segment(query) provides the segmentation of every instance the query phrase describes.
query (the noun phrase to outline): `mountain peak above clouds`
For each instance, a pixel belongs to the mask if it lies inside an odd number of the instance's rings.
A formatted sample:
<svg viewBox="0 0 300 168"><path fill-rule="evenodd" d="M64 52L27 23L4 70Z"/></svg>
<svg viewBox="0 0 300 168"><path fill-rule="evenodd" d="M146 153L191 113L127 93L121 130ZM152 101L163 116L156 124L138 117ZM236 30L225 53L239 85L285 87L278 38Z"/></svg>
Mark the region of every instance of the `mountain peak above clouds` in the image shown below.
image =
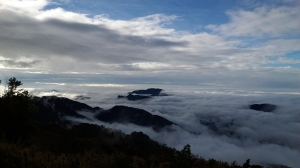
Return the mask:
<svg viewBox="0 0 300 168"><path fill-rule="evenodd" d="M131 92L129 92L127 96L119 95L118 98L126 98L127 100L134 101L146 99L157 96L168 96L170 95L166 93L162 93L163 91L163 89L155 88L149 88L145 90L135 90Z"/></svg>
<svg viewBox="0 0 300 168"><path fill-rule="evenodd" d="M150 113L144 110L131 107L123 106L115 106L109 110L104 111L94 116L98 119L102 121L111 123L115 122L122 123L130 123L142 126L149 127L153 128L156 132L163 128L170 125L174 124L174 123L162 117L157 115L153 115Z"/></svg>
<svg viewBox="0 0 300 168"><path fill-rule="evenodd" d="M250 109L258 111L268 112L272 112L277 109L277 106L272 104L262 103L264 104L253 104L249 106Z"/></svg>

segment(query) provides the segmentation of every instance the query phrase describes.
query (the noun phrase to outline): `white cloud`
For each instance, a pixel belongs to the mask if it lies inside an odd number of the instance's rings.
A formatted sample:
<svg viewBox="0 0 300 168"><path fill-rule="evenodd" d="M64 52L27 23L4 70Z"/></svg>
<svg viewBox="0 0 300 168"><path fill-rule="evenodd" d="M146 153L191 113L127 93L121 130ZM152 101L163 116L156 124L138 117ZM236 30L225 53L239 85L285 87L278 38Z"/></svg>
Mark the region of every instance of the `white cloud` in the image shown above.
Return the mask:
<svg viewBox="0 0 300 168"><path fill-rule="evenodd" d="M206 158L212 158L229 162L236 161L241 164L247 159L251 159L251 163L256 164L270 163L286 165L292 167L299 167L300 163L298 159L300 155L299 133L300 125L299 111L300 107L298 102L300 93L295 94L291 93L248 91L242 90L210 89L206 89L202 87L186 87L173 85L163 88L172 96L162 97L156 97L152 99L134 102L123 99L118 99L116 95L127 93L131 88L139 89L138 86L128 86L114 90L108 89L101 89L101 92L84 92L84 95L92 98L81 101L107 109L117 104L130 106L147 110L153 114L159 115L181 126L183 128L173 127L173 132L167 131L155 132L149 128L145 128L129 124L125 125L116 123L110 124L104 123L96 120L80 122L91 122L95 124L101 124L111 128L122 130L126 133L130 133L134 131L142 131L158 142L163 143L180 150L187 144L191 145L192 152ZM266 113L248 109L249 105L256 103L270 103L279 106L273 113Z"/></svg>
<svg viewBox="0 0 300 168"><path fill-rule="evenodd" d="M149 16L136 18L128 21L124 20L113 20L108 18L107 15L98 15L94 17L94 22L100 24L102 24L106 26L111 29L118 31L122 34L141 36L145 36L145 38L153 36L158 36L156 37L163 36L168 36L173 34L171 33L175 33L174 29L167 28L161 27L165 24L167 24L177 18L177 16L168 16L161 14L154 14L156 15L151 15Z"/></svg>
<svg viewBox="0 0 300 168"><path fill-rule="evenodd" d="M79 84L79 86L83 86L96 87L114 87L112 88L117 87L125 87L125 85L111 84Z"/></svg>
<svg viewBox="0 0 300 168"><path fill-rule="evenodd" d="M23 14L31 15L35 15L41 12L39 11L42 10L45 6L49 4L49 1L47 0L0 0L0 8L1 10L6 9L13 11L16 11Z"/></svg>
<svg viewBox="0 0 300 168"><path fill-rule="evenodd" d="M299 16L300 6L295 6L291 7L289 6L275 7L263 6L255 8L253 11L248 11L241 9L237 11L228 11L227 13L230 18L230 22L225 24L219 25L208 25L207 28L226 36L244 36L261 37L265 36L278 37L288 35L290 35L292 38L294 34L299 36L300 22L300 14Z"/></svg>

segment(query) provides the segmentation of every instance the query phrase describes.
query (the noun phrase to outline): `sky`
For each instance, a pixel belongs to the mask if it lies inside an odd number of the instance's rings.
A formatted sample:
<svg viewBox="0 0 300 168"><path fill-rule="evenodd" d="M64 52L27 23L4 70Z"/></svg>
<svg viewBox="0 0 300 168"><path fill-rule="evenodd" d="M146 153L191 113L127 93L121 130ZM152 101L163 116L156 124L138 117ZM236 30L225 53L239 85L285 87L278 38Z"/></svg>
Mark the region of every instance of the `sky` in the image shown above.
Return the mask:
<svg viewBox="0 0 300 168"><path fill-rule="evenodd" d="M182 1L160 0L145 0L141 1L133 0L124 1L120 0L111 1L105 0L98 1L94 0L81 1L77 0L0 0L0 76L2 80L14 76L22 81L36 87L44 87L44 83L65 84L165 84L203 86L250 89L257 88L261 90L269 89L299 91L300 81L300 0L246 0L242 1L234 0L205 0L201 1L193 0Z"/></svg>

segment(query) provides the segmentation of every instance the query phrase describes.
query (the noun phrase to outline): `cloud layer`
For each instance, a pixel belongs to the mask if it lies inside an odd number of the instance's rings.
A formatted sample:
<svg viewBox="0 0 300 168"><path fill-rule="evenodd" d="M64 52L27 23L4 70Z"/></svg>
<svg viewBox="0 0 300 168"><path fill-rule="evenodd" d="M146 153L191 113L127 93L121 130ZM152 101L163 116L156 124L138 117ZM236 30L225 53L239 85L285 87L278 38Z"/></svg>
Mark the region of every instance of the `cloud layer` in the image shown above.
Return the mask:
<svg viewBox="0 0 300 168"><path fill-rule="evenodd" d="M231 162L235 160L242 164L247 159L251 159L251 163L256 164L283 164L292 167L299 167L300 147L299 143L300 117L299 92L268 92L237 90L195 88L187 87L190 89L174 86L168 86L166 92L172 95L134 102L116 98L118 94L125 94L133 88L138 86L123 86L108 88L106 86L90 87L90 91L86 90L82 91L78 88L68 93L60 92L65 89L58 89L58 92L47 94L52 94L74 98L78 95L83 95L90 98L82 101L93 106L97 106L108 109L116 105L125 105L144 109L154 114L162 116L182 127L173 127L174 132L165 131L155 132L149 128L145 128L134 125L113 124L109 124L97 121L92 116L84 112L80 113L92 119L90 121L84 120L75 120L81 122L90 122L96 124L100 124L129 133L136 131L142 131L158 142L163 143L181 150L185 144L190 144L193 153L206 158L213 158ZM278 107L273 113L267 113L258 111L250 110L249 105L256 103L268 103L277 105ZM37 95L44 95L47 93L36 90L33 93Z"/></svg>

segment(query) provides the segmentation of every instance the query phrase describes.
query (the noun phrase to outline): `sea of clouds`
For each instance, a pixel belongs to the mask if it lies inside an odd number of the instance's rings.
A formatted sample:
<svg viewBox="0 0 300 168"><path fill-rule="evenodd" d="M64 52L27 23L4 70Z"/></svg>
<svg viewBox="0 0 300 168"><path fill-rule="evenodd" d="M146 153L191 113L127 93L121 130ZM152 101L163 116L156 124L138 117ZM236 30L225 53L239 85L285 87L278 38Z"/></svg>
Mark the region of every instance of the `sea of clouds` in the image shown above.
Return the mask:
<svg viewBox="0 0 300 168"><path fill-rule="evenodd" d="M156 132L149 128L142 127L131 124L122 124L114 123L110 124L98 121L90 113L84 112L79 112L87 117L91 120L74 119L74 121L81 122L87 122L106 126L114 129L118 129L128 134L134 131L141 131L148 135L154 140L180 150L187 144L191 144L191 149L194 154L206 158L213 158L219 160L231 162L236 161L240 164L244 163L246 159L251 159L251 164L281 164L296 168L300 166L300 92L273 91L263 92L256 90L247 91L243 90L227 89L215 89L199 87L181 86L159 86L170 96L154 97L150 99L138 101L129 101L125 99L117 99L118 94L125 95L129 92L138 89L145 89L152 86L144 85L145 86L126 85L97 85L66 87L59 84L60 88L56 90L35 89L31 92L37 96L50 95L54 95L68 97L74 99L81 94L89 99L77 100L86 103L92 106L97 106L104 109L108 109L116 105L124 105L144 109L153 114L161 116L177 124L179 126L171 126L174 131L164 130ZM249 109L249 105L256 103L269 103L278 106L276 110L272 112L262 112Z"/></svg>

